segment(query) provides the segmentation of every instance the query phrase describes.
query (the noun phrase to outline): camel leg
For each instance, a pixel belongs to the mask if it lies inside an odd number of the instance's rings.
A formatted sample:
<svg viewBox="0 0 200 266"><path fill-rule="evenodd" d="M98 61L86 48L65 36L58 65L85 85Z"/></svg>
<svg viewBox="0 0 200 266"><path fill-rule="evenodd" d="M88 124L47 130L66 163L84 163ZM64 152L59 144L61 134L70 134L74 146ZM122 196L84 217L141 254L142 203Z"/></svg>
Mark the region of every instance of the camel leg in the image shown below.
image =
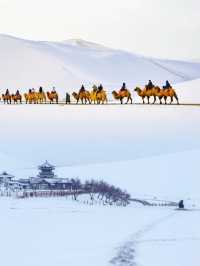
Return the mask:
<svg viewBox="0 0 200 266"><path fill-rule="evenodd" d="M166 105L167 103L167 97L165 95L164 99Z"/></svg>
<svg viewBox="0 0 200 266"><path fill-rule="evenodd" d="M172 95L170 104L172 104L173 100L173 96Z"/></svg>
<svg viewBox="0 0 200 266"><path fill-rule="evenodd" d="M142 97L143 103L144 104L145 104L144 97Z"/></svg>
<svg viewBox="0 0 200 266"><path fill-rule="evenodd" d="M150 100L149 102L150 98L148 95L147 100L148 98L148 104L150 104Z"/></svg>
<svg viewBox="0 0 200 266"><path fill-rule="evenodd" d="M177 95L175 94L174 96L177 102L177 104L179 104L179 100Z"/></svg>
<svg viewBox="0 0 200 266"><path fill-rule="evenodd" d="M161 104L162 104L162 100L161 99L163 98L159 97L160 103Z"/></svg>
<svg viewBox="0 0 200 266"><path fill-rule="evenodd" d="M132 97L130 97L131 105L133 102Z"/></svg>
<svg viewBox="0 0 200 266"><path fill-rule="evenodd" d="M123 100L124 99L120 98L120 103L123 104Z"/></svg>
<svg viewBox="0 0 200 266"><path fill-rule="evenodd" d="M156 100L156 96L154 96L154 100L153 104L155 104Z"/></svg>

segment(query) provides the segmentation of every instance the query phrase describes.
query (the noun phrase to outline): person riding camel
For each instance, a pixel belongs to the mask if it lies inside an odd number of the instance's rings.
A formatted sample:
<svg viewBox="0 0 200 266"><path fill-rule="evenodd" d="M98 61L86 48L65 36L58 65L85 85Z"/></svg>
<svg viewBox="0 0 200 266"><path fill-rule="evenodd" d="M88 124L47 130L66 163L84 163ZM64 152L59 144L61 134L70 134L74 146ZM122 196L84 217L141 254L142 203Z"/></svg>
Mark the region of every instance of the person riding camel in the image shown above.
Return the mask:
<svg viewBox="0 0 200 266"><path fill-rule="evenodd" d="M6 91L5 95L9 95L10 94L8 89L6 89Z"/></svg>
<svg viewBox="0 0 200 266"><path fill-rule="evenodd" d="M39 93L43 93L43 88L41 87L39 87Z"/></svg>
<svg viewBox="0 0 200 266"><path fill-rule="evenodd" d="M100 86L98 88L98 92L101 92L103 89L103 87L101 83Z"/></svg>
<svg viewBox="0 0 200 266"><path fill-rule="evenodd" d="M79 93L85 92L85 88L84 85L82 85L80 91L79 89Z"/></svg>
<svg viewBox="0 0 200 266"><path fill-rule="evenodd" d="M127 90L126 85L126 83L123 83L122 88L121 86L120 92L126 91Z"/></svg>
<svg viewBox="0 0 200 266"><path fill-rule="evenodd" d="M54 86L51 92L52 94L56 94L57 93L55 88Z"/></svg>
<svg viewBox="0 0 200 266"><path fill-rule="evenodd" d="M16 96L19 96L20 94L18 89L16 92Z"/></svg>
<svg viewBox="0 0 200 266"><path fill-rule="evenodd" d="M163 86L164 91L166 89L172 88L172 87L168 80L167 79L165 86Z"/></svg>
<svg viewBox="0 0 200 266"><path fill-rule="evenodd" d="M145 87L146 87L146 90L151 90L154 86L154 85L150 79L148 83Z"/></svg>

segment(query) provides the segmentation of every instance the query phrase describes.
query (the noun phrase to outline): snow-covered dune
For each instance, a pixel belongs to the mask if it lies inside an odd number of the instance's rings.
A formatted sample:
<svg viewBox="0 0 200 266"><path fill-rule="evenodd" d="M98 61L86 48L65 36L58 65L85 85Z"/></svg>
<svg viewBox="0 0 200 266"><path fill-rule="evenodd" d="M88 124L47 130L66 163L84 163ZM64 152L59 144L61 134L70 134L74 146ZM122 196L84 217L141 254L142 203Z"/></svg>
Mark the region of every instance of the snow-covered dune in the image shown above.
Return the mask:
<svg viewBox="0 0 200 266"><path fill-rule="evenodd" d="M56 86L60 92L71 91L75 88L77 89L84 82L88 87L95 82L101 82L109 89L118 88L124 80L131 87L144 84L150 79L161 85L167 78L173 83L186 81L200 77L200 63L168 60L162 60L145 57L127 52L108 48L101 45L77 39L60 42L40 42L25 40L5 35L0 35L0 70L1 76L0 85L0 89L11 88L15 89L20 88L24 90L32 87L36 88L41 85L47 88Z"/></svg>
<svg viewBox="0 0 200 266"><path fill-rule="evenodd" d="M196 79L194 80L185 82L177 84L175 86L176 89L180 99L180 102L185 103L200 103L200 79Z"/></svg>

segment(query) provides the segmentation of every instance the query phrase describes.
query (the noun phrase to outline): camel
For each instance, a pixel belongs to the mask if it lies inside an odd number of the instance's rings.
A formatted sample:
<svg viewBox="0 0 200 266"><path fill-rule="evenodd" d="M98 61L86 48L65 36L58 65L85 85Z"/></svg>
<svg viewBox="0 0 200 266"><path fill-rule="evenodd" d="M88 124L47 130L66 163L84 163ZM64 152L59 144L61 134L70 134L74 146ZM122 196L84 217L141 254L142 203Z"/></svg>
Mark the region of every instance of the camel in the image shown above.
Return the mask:
<svg viewBox="0 0 200 266"><path fill-rule="evenodd" d="M54 103L54 99L55 101L58 105L58 100L59 98L57 92L47 92L47 96L50 101L50 104L53 104Z"/></svg>
<svg viewBox="0 0 200 266"><path fill-rule="evenodd" d="M179 104L179 100L177 95L174 89L173 88L169 88L167 89L161 90L162 93L164 98L165 104L167 104L167 98L169 97L171 99L170 103L171 105L174 99L175 98L177 102L177 104Z"/></svg>
<svg viewBox="0 0 200 266"><path fill-rule="evenodd" d="M100 90L102 91L97 91L96 96L97 105L98 104L103 104L108 102L107 95L105 90Z"/></svg>
<svg viewBox="0 0 200 266"><path fill-rule="evenodd" d="M138 87L136 87L135 90L137 92L138 96L140 96L142 98L143 102L144 105L145 103L144 99L147 98L148 104L150 103L150 97L153 96L154 98L154 102L152 103L155 103L156 102L155 89L156 88L148 89L147 88L143 89L143 90Z"/></svg>
<svg viewBox="0 0 200 266"><path fill-rule="evenodd" d="M16 95L12 94L12 97L11 97L14 102L14 104L19 102L18 101L20 102L18 103L22 103L22 96L19 94L14 94Z"/></svg>
<svg viewBox="0 0 200 266"><path fill-rule="evenodd" d="M91 103L92 103L96 104L97 102L96 94L97 94L98 87L95 85L94 84L92 88L94 89L90 92L90 97Z"/></svg>
<svg viewBox="0 0 200 266"><path fill-rule="evenodd" d="M83 104L87 104L88 101L90 105L91 104L90 97L90 92L88 91L81 91L78 93L74 92L72 93L73 97L78 101L76 102L78 105L79 101L80 99L82 103Z"/></svg>
<svg viewBox="0 0 200 266"><path fill-rule="evenodd" d="M93 89L90 93L90 98L92 104L92 101L95 105L97 102L97 104L101 104L101 103L103 104L108 102L106 91L102 89L103 90L99 91L97 86L95 85L94 84Z"/></svg>
<svg viewBox="0 0 200 266"><path fill-rule="evenodd" d="M46 97L45 92L41 91L43 92L39 92L35 93L37 94L37 99L38 103L46 103Z"/></svg>
<svg viewBox="0 0 200 266"><path fill-rule="evenodd" d="M127 100L126 104L128 104L129 100L130 101L132 105L132 99L130 91L127 89L123 90L122 92L122 90L118 92L114 91L112 93L113 97L117 100L120 100L120 103L123 104L123 99L126 98L127 98Z"/></svg>
<svg viewBox="0 0 200 266"><path fill-rule="evenodd" d="M24 97L26 102L27 105L27 103L32 104L32 103L37 104L38 102L38 96L36 92L29 90L29 92L28 93L24 93Z"/></svg>
<svg viewBox="0 0 200 266"><path fill-rule="evenodd" d="M7 104L11 104L12 96L13 95L7 94L2 94L2 98L4 102L4 104L7 103Z"/></svg>
<svg viewBox="0 0 200 266"><path fill-rule="evenodd" d="M177 100L177 104L179 104L178 96L173 88L163 89L159 89L161 88L157 86L155 87L147 90L146 88L143 90L138 87L135 88L135 90L140 97L142 98L143 102L144 105L145 103L144 99L147 98L148 102L149 105L150 101L150 97L152 96L154 97L154 101L153 104L155 104L156 100L156 96L159 100L161 105L162 103L162 99L163 97L166 105L167 103L167 98L170 97L171 99L170 105L173 101L173 97L174 98Z"/></svg>

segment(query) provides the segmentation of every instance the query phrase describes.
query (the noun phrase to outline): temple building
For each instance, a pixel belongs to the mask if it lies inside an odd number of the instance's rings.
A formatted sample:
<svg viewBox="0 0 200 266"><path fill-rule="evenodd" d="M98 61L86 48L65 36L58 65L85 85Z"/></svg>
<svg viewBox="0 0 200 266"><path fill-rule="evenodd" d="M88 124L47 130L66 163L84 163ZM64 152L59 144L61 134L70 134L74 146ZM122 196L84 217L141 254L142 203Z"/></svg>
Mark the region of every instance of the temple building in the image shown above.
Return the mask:
<svg viewBox="0 0 200 266"><path fill-rule="evenodd" d="M42 165L38 166L39 173L34 177L30 177L25 179L24 178L18 179L14 179L16 178L12 175L8 174L7 172L3 172L0 176L0 186L2 186L10 189L27 190L72 190L72 182L67 178L61 178L57 177L54 172L55 168L56 167L52 165L47 161L45 161Z"/></svg>
<svg viewBox="0 0 200 266"><path fill-rule="evenodd" d="M5 170L4 173L3 171L1 175L0 173L0 186L5 188L8 189L14 190L17 189L21 188L19 183L16 179L15 181L15 176L7 173Z"/></svg>
<svg viewBox="0 0 200 266"><path fill-rule="evenodd" d="M14 176L10 174L8 174L5 170L4 173L3 171L1 175L0 173L0 183L8 183L14 179Z"/></svg>
<svg viewBox="0 0 200 266"><path fill-rule="evenodd" d="M55 166L50 164L48 161L45 161L42 165L38 166L38 168L39 172L37 176L29 178L28 187L29 185L30 189L39 190L71 190L72 188L72 184L69 180L68 178L59 178L55 175L54 170L55 170Z"/></svg>

